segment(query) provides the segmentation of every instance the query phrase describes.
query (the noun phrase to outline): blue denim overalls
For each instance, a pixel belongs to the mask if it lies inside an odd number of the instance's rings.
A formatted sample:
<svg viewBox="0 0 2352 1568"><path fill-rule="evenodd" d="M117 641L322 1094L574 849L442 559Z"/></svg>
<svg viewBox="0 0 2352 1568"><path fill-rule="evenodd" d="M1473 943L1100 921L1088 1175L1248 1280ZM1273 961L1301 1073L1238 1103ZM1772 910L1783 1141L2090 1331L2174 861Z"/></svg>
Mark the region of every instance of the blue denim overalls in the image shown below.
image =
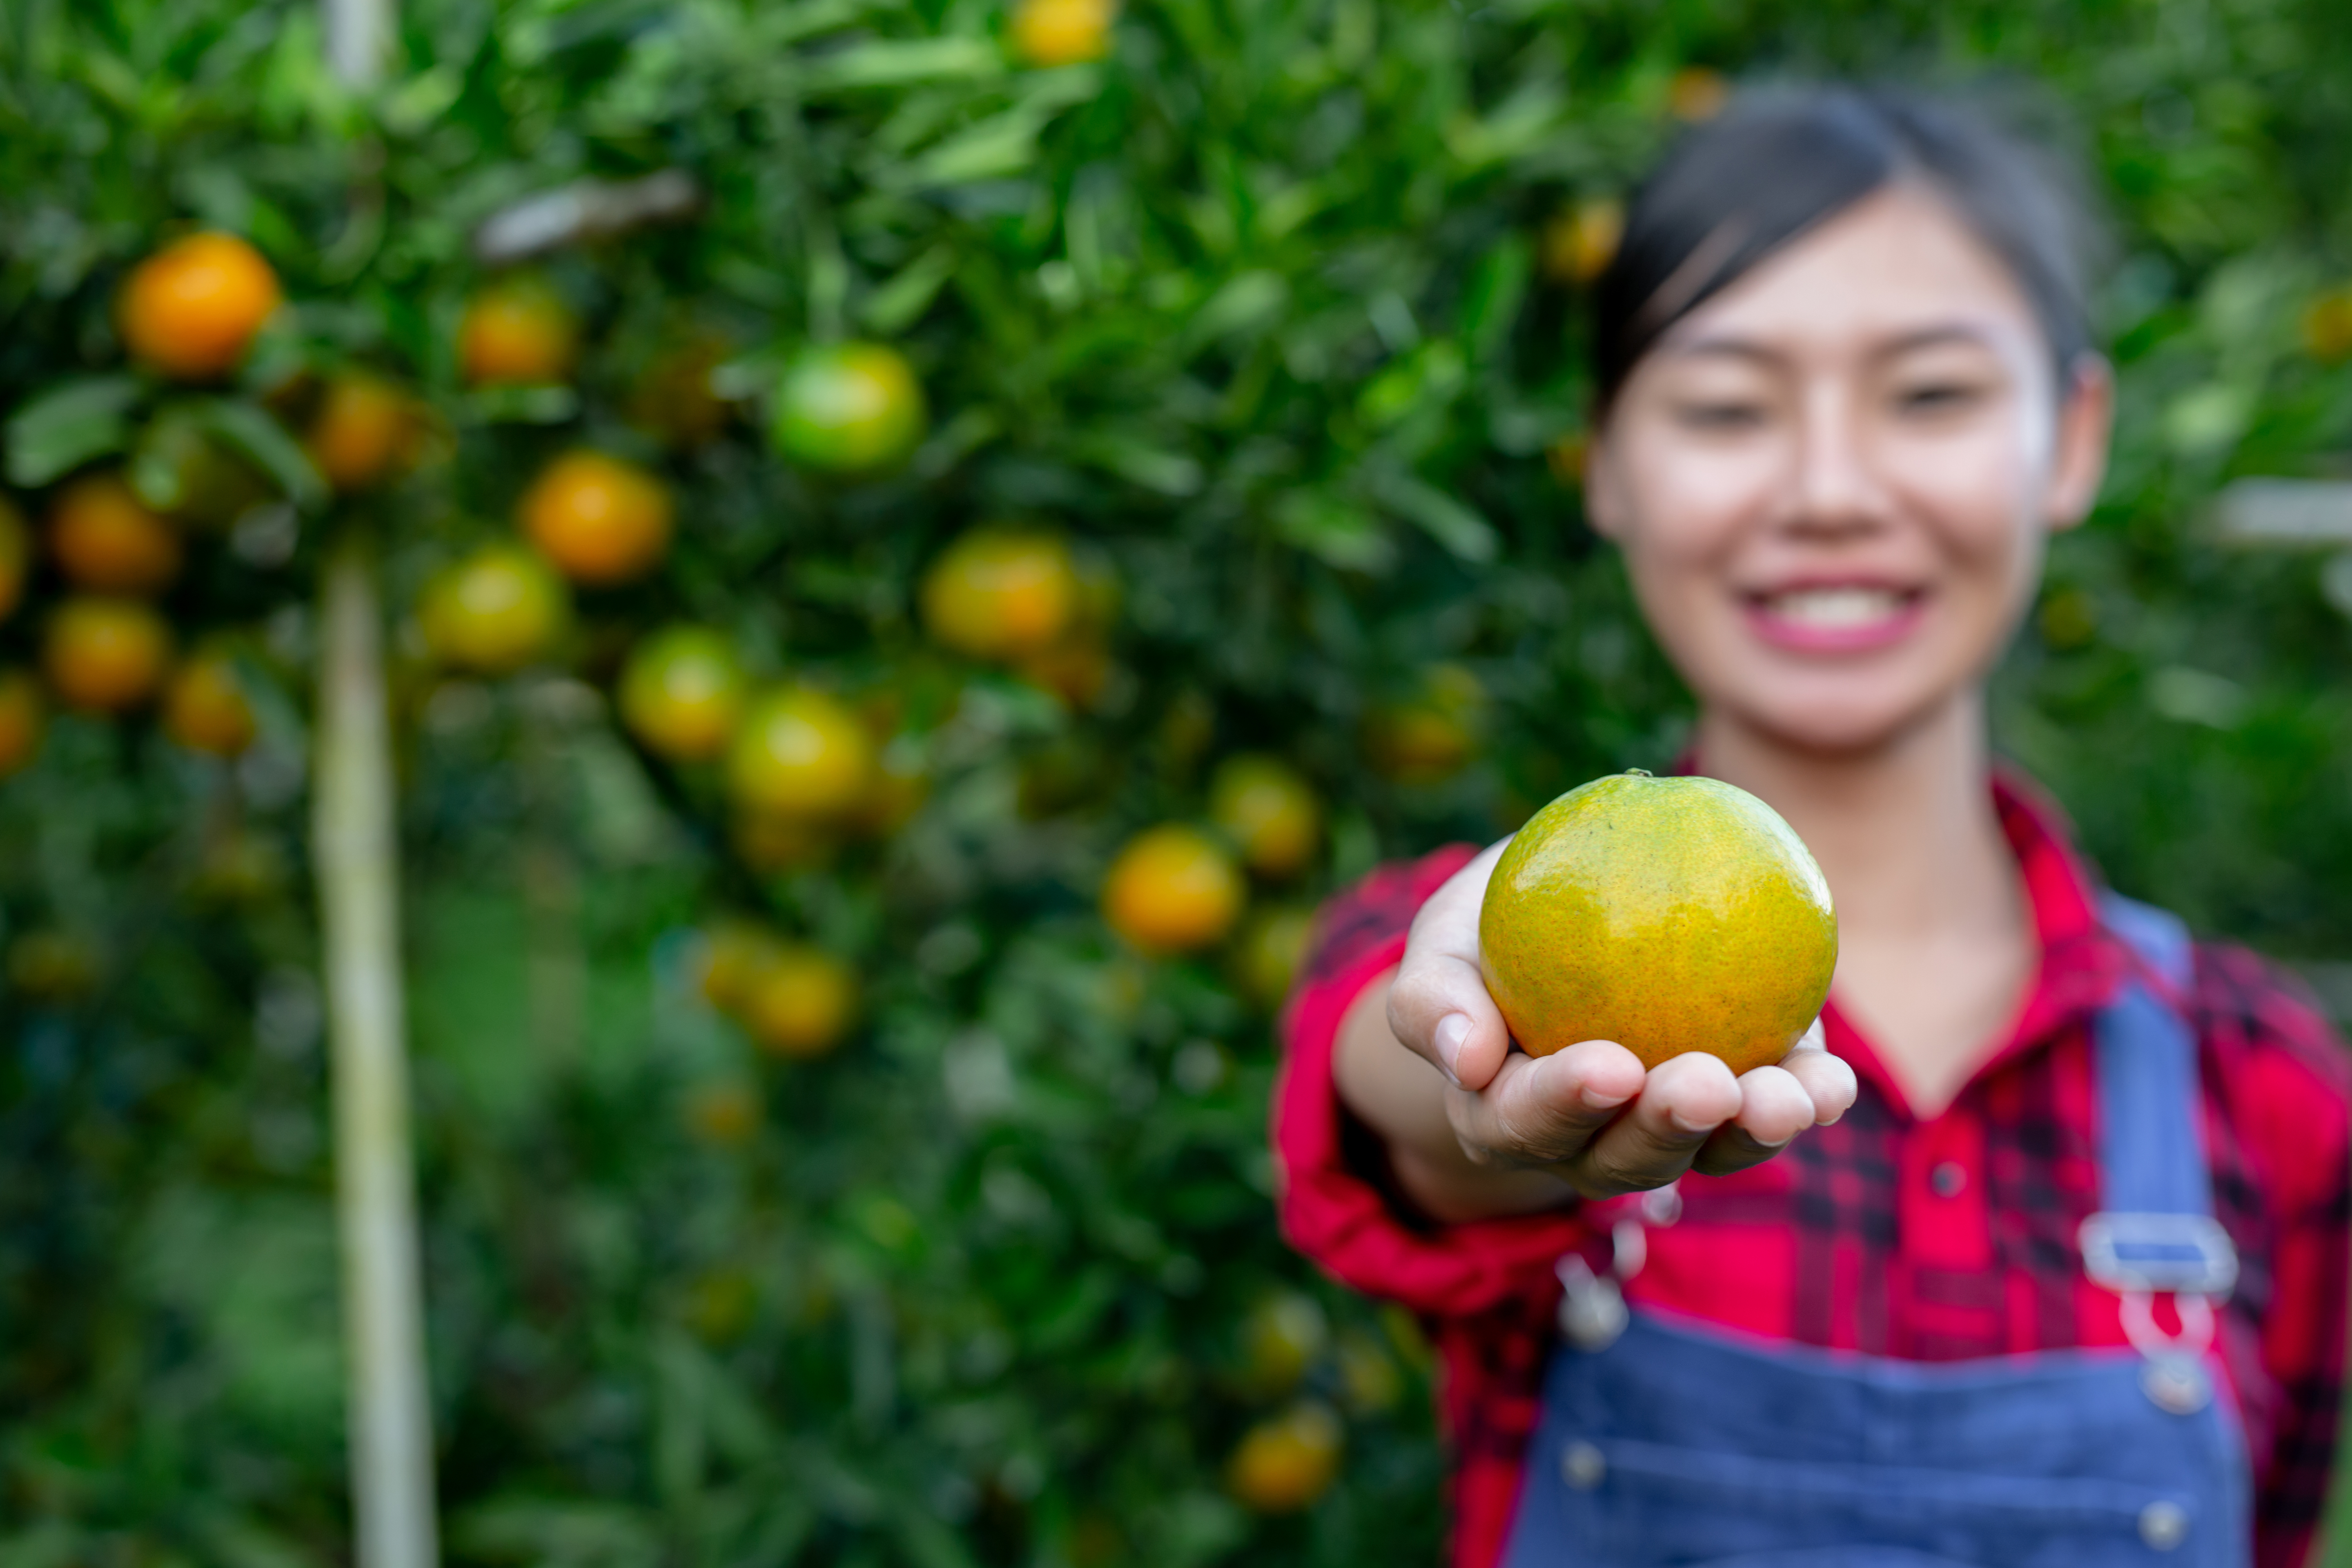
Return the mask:
<svg viewBox="0 0 2352 1568"><path fill-rule="evenodd" d="M2214 1305L2235 1281L2236 1253L2212 1216L2209 1177L2199 1139L2197 1050L2188 1025L2136 977L2098 1017L2095 1031L2104 1210L2083 1225L2081 1241L2089 1277L2119 1294L2133 1349L2069 1351L1948 1363L1906 1362L1758 1341L1626 1309L1613 1276L1596 1276L1580 1256L1563 1260L1562 1344L1552 1358L1504 1568L1643 1568L1669 1564L1727 1568L2096 1568L2152 1563L2239 1568L2251 1561L2248 1468L2241 1430L2208 1363ZM2159 910L2110 898L2104 918L2154 972L2185 992L2190 954L2183 928ZM2181 1329L2168 1334L2150 1317L2150 1296L2174 1294ZM1639 1221L1619 1226L1617 1274L1643 1250ZM1670 1193L1644 1205L1654 1220L1671 1220Z"/></svg>

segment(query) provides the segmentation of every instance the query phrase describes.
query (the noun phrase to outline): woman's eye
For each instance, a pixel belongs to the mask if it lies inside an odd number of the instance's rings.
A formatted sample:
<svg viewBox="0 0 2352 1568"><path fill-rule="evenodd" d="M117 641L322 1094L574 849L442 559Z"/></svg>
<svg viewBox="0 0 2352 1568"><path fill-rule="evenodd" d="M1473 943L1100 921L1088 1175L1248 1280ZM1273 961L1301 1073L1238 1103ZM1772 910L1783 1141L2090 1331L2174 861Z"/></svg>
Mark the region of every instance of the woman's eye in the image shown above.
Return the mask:
<svg viewBox="0 0 2352 1568"><path fill-rule="evenodd" d="M1987 390L1979 384L1962 381L1940 381L1923 383L1899 389L1895 400L1898 407L1903 413L1930 416L1951 414L1975 406L1983 400Z"/></svg>
<svg viewBox="0 0 2352 1568"><path fill-rule="evenodd" d="M1763 403L1743 400L1714 399L1685 402L1676 407L1677 421L1687 428L1706 433L1731 433L1757 428L1764 424L1769 414Z"/></svg>

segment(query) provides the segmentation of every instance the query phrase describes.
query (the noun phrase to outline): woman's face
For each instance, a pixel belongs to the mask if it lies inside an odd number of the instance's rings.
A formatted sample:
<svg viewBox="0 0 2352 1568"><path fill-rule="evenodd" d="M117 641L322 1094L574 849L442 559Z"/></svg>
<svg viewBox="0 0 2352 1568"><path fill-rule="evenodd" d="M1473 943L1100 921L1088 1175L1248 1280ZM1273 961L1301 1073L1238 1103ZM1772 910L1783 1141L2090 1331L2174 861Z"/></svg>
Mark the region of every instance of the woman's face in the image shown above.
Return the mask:
<svg viewBox="0 0 2352 1568"><path fill-rule="evenodd" d="M2110 398L2103 367L2084 368L2060 395L2037 318L2004 264L1932 194L1895 186L1859 202L1677 321L1630 375L1593 448L1587 483L1593 524L1619 543L1648 622L1713 719L1742 724L1806 751L1849 753L1894 742L1984 678L2035 585L2046 531L2078 522L2094 500L2104 468Z"/></svg>

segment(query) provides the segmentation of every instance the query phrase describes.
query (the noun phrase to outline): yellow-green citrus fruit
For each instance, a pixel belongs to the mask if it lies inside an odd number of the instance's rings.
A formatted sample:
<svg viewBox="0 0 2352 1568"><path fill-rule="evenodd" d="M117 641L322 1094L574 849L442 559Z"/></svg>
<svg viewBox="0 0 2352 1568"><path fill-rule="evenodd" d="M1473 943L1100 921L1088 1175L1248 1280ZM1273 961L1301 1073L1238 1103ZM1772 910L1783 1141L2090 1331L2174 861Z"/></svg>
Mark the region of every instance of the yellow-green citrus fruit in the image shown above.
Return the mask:
<svg viewBox="0 0 2352 1568"><path fill-rule="evenodd" d="M2315 298L2306 308L2300 322L2305 347L2311 357L2325 364L2336 364L2352 357L2352 283L2327 290Z"/></svg>
<svg viewBox="0 0 2352 1568"><path fill-rule="evenodd" d="M1255 912L1244 927L1233 957L1233 978L1245 998L1269 1012L1281 1005L1288 995L1307 952L1313 930L1313 910L1297 906L1275 906Z"/></svg>
<svg viewBox="0 0 2352 1568"><path fill-rule="evenodd" d="M1246 894L1242 874L1228 851L1209 835L1188 826L1167 823L1139 834L1121 849L1108 872L1101 892L1102 912L1112 930L1146 953L1168 954L1206 948L1223 939L1242 912Z"/></svg>
<svg viewBox="0 0 2352 1568"><path fill-rule="evenodd" d="M1263 1299L1245 1319L1243 1331L1244 1381L1252 1395L1270 1400L1284 1395L1297 1386L1328 1346L1328 1321L1321 1306L1310 1297L1295 1290L1282 1290Z"/></svg>
<svg viewBox="0 0 2352 1568"><path fill-rule="evenodd" d="M1338 1415L1319 1402L1305 1401L1251 1427L1228 1463L1228 1488L1244 1504L1265 1514L1304 1510L1319 1498L1337 1476L1344 1434Z"/></svg>
<svg viewBox="0 0 2352 1568"><path fill-rule="evenodd" d="M1541 258L1547 275L1562 281L1587 285L1598 279L1613 258L1622 237L1625 215L1622 204L1612 196L1584 199L1553 218L1544 229Z"/></svg>
<svg viewBox="0 0 2352 1568"><path fill-rule="evenodd" d="M1210 819L1234 842L1249 868L1269 878L1288 878L1306 868L1319 846L1322 820L1320 803L1309 784L1285 762L1271 756L1246 753L1228 758L1213 776L1209 796Z"/></svg>
<svg viewBox="0 0 2352 1568"><path fill-rule="evenodd" d="M662 630L638 646L625 666L617 695L621 717L631 731L654 753L677 761L710 761L723 752L741 714L746 692L744 675L729 641L714 629L679 625Z"/></svg>
<svg viewBox="0 0 2352 1568"><path fill-rule="evenodd" d="M22 669L0 669L0 778L20 772L37 755L44 737L47 721L46 706L38 684Z"/></svg>
<svg viewBox="0 0 2352 1568"><path fill-rule="evenodd" d="M1457 665L1436 665L1424 674L1419 690L1404 700L1375 707L1366 718L1364 742L1374 770L1402 784L1435 784L1455 774L1475 756L1485 722L1486 694L1475 676Z"/></svg>
<svg viewBox="0 0 2352 1568"><path fill-rule="evenodd" d="M415 400L392 382L368 372L353 369L340 372L328 381L304 437L305 449L320 476L337 491L347 493L366 489L389 477L408 461L419 439L422 415Z"/></svg>
<svg viewBox="0 0 2352 1568"><path fill-rule="evenodd" d="M1048 68L1099 59L1108 53L1117 7L1112 0L1021 0L1011 19L1010 31L1018 57L1032 66Z"/></svg>
<svg viewBox="0 0 2352 1568"><path fill-rule="evenodd" d="M560 456L544 469L520 500L518 515L527 536L567 578L587 585L610 585L638 578L656 565L668 548L674 524L674 508L668 491L656 477L634 464L595 451L577 450Z"/></svg>
<svg viewBox="0 0 2352 1568"><path fill-rule="evenodd" d="M130 275L117 305L123 340L133 356L173 377L191 380L215 377L237 364L256 334L281 303L280 285L271 267L248 242L233 235L205 231L179 239L146 258Z"/></svg>
<svg viewBox="0 0 2352 1568"><path fill-rule="evenodd" d="M759 697L748 710L734 737L727 758L727 784L738 805L751 813L803 821L843 817L863 803L874 769L875 747L866 731L851 710L829 694L803 686L788 686Z"/></svg>
<svg viewBox="0 0 2352 1568"><path fill-rule="evenodd" d="M920 595L923 617L932 637L945 647L977 658L1006 659L1036 654L1053 645L1071 625L1079 607L1080 584L1066 543L1050 534L984 527L965 533L940 556L924 578Z"/></svg>
<svg viewBox="0 0 2352 1568"><path fill-rule="evenodd" d="M46 628L42 651L42 670L51 689L68 706L89 711L119 712L146 701L163 679L171 656L173 639L167 624L152 607L135 600L90 596L68 598L52 614Z"/></svg>
<svg viewBox="0 0 2352 1568"><path fill-rule="evenodd" d="M233 658L220 653L205 653L191 658L174 672L165 690L163 727L173 741L187 749L223 757L235 757L250 746L257 733L257 721Z"/></svg>
<svg viewBox="0 0 2352 1568"><path fill-rule="evenodd" d="M428 647L446 664L485 675L510 674L551 652L569 618L566 594L562 581L538 553L518 545L486 546L443 573L428 585L419 608L421 625Z"/></svg>
<svg viewBox="0 0 2352 1568"><path fill-rule="evenodd" d="M1627 773L1597 779L1552 801L1519 831L1496 864L1481 909L1480 939L1486 981L1518 1043L1532 1056L1547 1055L1585 1039L1621 1043L1650 1068L1687 1051L1715 1054L1738 1072L1780 1061L1821 1012L1836 963L1838 933L1828 885L1808 848L1780 816L1755 796L1717 780Z"/></svg>
<svg viewBox="0 0 2352 1568"><path fill-rule="evenodd" d="M1393 1358L1375 1337L1356 1329L1340 1336L1336 1351L1342 1402L1351 1415L1369 1415L1384 1413L1395 1405L1402 1393L1402 1377Z"/></svg>
<svg viewBox="0 0 2352 1568"><path fill-rule="evenodd" d="M541 278L522 274L488 286L469 300L459 326L458 353L465 381L477 385L530 385L560 383L569 378L579 352L579 321L567 302Z"/></svg>
<svg viewBox="0 0 2352 1568"><path fill-rule="evenodd" d="M756 960L745 978L733 1015L754 1042L771 1053L800 1060L823 1056L837 1046L856 1018L857 1000L856 977L849 966L830 953L803 943L776 942Z"/></svg>
<svg viewBox="0 0 2352 1568"><path fill-rule="evenodd" d="M808 468L830 473L859 474L886 468L908 455L920 440L928 419L921 387L906 358L886 344L851 342L804 349L787 367L780 384L773 412L772 437L780 452Z"/></svg>

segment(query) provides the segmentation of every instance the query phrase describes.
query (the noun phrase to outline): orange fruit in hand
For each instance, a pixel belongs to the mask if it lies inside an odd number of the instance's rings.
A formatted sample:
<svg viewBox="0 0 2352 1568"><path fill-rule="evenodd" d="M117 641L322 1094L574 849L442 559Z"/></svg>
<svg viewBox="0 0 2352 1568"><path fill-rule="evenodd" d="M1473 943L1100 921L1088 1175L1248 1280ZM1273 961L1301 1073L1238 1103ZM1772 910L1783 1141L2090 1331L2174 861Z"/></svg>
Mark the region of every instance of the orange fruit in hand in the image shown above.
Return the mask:
<svg viewBox="0 0 2352 1568"><path fill-rule="evenodd" d="M1311 787L1292 767L1276 757L1243 753L1225 760L1212 779L1209 799L1211 819L1237 847L1246 866L1266 877L1286 878L1303 870L1319 846L1322 821L1321 805Z"/></svg>
<svg viewBox="0 0 2352 1568"><path fill-rule="evenodd" d="M478 385L537 385L562 382L570 376L579 353L580 324L568 303L549 283L533 274L505 279L482 289L468 301L460 322L457 345L461 374L468 384Z"/></svg>
<svg viewBox="0 0 2352 1568"><path fill-rule="evenodd" d="M1048 68L1097 59L1108 54L1117 8L1111 0L1021 0L1010 21L1011 37L1019 58L1032 66Z"/></svg>
<svg viewBox="0 0 2352 1568"><path fill-rule="evenodd" d="M420 432L420 409L405 391L383 377L361 370L348 369L336 374L327 384L304 439L306 450L322 478L338 492L362 491L385 479L409 460Z"/></svg>
<svg viewBox="0 0 2352 1568"><path fill-rule="evenodd" d="M1241 914L1246 894L1242 876L1229 853L1208 835L1184 825L1166 824L1145 830L1129 841L1111 864L1101 891L1102 912L1112 929L1139 949L1157 955L1192 951L1213 945L1226 935Z"/></svg>
<svg viewBox="0 0 2352 1568"><path fill-rule="evenodd" d="M583 584L608 585L638 578L656 564L668 548L675 513L669 492L656 477L637 466L595 451L576 450L559 457L544 469L520 500L520 515L525 533L565 576Z"/></svg>
<svg viewBox="0 0 2352 1568"><path fill-rule="evenodd" d="M1339 1417L1327 1405L1307 1400L1251 1427L1228 1462L1228 1488L1243 1503L1265 1514L1298 1511L1317 1501L1337 1476L1344 1436Z"/></svg>
<svg viewBox="0 0 2352 1568"><path fill-rule="evenodd" d="M132 355L172 376L185 380L208 379L232 369L244 356L253 338L282 301L278 280L267 261L247 240L224 233L204 231L180 239L144 259L131 273L117 304L121 336Z"/></svg>
<svg viewBox="0 0 2352 1568"><path fill-rule="evenodd" d="M723 752L741 713L745 697L745 678L728 640L717 631L695 626L675 626L657 633L634 649L624 670L618 692L619 711L625 725L650 752L676 761L708 761Z"/></svg>
<svg viewBox="0 0 2352 1568"><path fill-rule="evenodd" d="M857 1011L857 979L849 966L830 953L801 942L775 942L752 963L742 984L734 1016L755 1043L772 1054L801 1060L819 1057L832 1050L849 1030Z"/></svg>
<svg viewBox="0 0 2352 1568"><path fill-rule="evenodd" d="M568 604L562 582L537 553L518 545L488 545L443 573L426 587L418 614L427 647L445 663L480 674L510 674L551 652L566 623Z"/></svg>
<svg viewBox="0 0 2352 1568"><path fill-rule="evenodd" d="M168 736L185 749L224 757L239 755L253 742L257 731L256 719L234 660L223 653L197 655L174 672L165 690L163 725Z"/></svg>
<svg viewBox="0 0 2352 1568"><path fill-rule="evenodd" d="M1039 654L1053 646L1071 625L1079 608L1080 583L1066 545L1050 534L999 528L980 528L964 533L940 556L924 578L920 592L922 616L930 637L946 647L976 658L1007 659Z"/></svg>
<svg viewBox="0 0 2352 1568"><path fill-rule="evenodd" d="M37 756L45 734L47 719L46 707L38 684L22 669L0 669L0 778L18 773Z"/></svg>
<svg viewBox="0 0 2352 1568"><path fill-rule="evenodd" d="M178 575L184 556L178 530L143 502L119 474L106 473L82 477L63 487L52 503L47 522L47 545L63 575L75 586L99 593L142 595L159 591Z"/></svg>
<svg viewBox="0 0 2352 1568"><path fill-rule="evenodd" d="M100 712L119 712L146 700L163 680L171 655L171 635L164 620L149 605L134 600L90 596L68 598L55 610L46 627L42 654L43 671L51 689L70 707Z"/></svg>
<svg viewBox="0 0 2352 1568"><path fill-rule="evenodd" d="M22 601L26 579L30 564L30 534L21 514L14 504L0 497L0 621L9 617Z"/></svg>
<svg viewBox="0 0 2352 1568"><path fill-rule="evenodd" d="M875 746L866 730L845 706L826 693L797 684L772 691L754 700L736 732L727 758L727 784L738 805L756 814L801 821L843 817L864 802L875 769Z"/></svg>
<svg viewBox="0 0 2352 1568"><path fill-rule="evenodd" d="M1768 805L1735 786L1707 778L1655 778L1637 773L1601 777L1557 798L1522 826L1496 865L1481 910L1480 938L1485 979L1514 1037L1528 1055L1544 1056L1586 1039L1615 1040L1651 1068L1688 1051L1720 1057L1738 1073L1781 1060L1819 1015L1837 962L1837 928L1827 882L1801 839Z"/></svg>
<svg viewBox="0 0 2352 1568"><path fill-rule="evenodd" d="M870 342L852 342L805 349L785 368L774 404L772 435L782 455L811 468L831 473L856 474L886 468L908 454L921 439L928 418L922 390L908 361L893 348Z"/></svg>

